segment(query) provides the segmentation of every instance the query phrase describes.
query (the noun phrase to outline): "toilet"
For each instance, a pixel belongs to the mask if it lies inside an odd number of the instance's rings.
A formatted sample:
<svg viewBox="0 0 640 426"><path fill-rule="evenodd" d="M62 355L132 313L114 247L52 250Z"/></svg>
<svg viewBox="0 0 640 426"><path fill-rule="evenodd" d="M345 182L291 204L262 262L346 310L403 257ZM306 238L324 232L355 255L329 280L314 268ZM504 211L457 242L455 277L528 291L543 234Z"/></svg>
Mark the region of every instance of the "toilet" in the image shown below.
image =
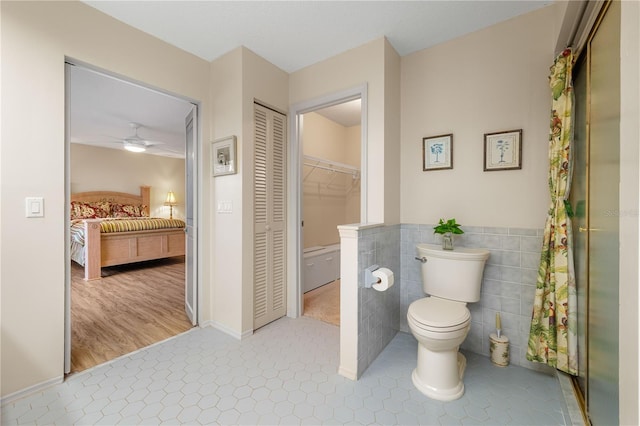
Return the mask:
<svg viewBox="0 0 640 426"><path fill-rule="evenodd" d="M418 244L417 249L418 255L416 259L421 260L423 290L429 296L410 303L407 315L408 326L418 342L418 350L417 365L412 374L412 380L415 387L429 398L442 401L450 401L460 398L464 393L463 377L466 364L465 356L458 352L459 347L466 337L470 329L471 317L466 304L479 301L482 278L485 263L490 253L486 249L458 248L451 250L444 250L438 245Z"/></svg>

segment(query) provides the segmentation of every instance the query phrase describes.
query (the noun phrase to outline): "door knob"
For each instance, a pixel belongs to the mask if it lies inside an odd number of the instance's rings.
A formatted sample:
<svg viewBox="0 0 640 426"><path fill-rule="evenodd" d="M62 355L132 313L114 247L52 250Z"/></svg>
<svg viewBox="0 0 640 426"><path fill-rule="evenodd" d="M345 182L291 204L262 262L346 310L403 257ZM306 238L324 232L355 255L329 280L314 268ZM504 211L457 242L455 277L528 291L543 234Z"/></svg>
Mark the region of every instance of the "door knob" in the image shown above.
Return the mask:
<svg viewBox="0 0 640 426"><path fill-rule="evenodd" d="M266 225L265 228L266 231L270 231L271 229L272 228L268 225Z"/></svg>

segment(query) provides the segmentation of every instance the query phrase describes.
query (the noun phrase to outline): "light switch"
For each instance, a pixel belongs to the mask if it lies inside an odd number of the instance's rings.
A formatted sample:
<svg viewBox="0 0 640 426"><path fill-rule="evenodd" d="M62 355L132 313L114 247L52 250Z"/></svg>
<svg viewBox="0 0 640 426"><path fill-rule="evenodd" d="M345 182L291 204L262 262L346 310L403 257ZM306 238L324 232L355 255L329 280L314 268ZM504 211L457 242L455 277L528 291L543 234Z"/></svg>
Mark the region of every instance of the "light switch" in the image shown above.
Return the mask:
<svg viewBox="0 0 640 426"><path fill-rule="evenodd" d="M228 200L222 201L222 200L217 202L217 212L221 214L231 214L233 209L232 204L233 206L232 201Z"/></svg>
<svg viewBox="0 0 640 426"><path fill-rule="evenodd" d="M43 197L25 197L26 216L27 218L44 217L44 204Z"/></svg>

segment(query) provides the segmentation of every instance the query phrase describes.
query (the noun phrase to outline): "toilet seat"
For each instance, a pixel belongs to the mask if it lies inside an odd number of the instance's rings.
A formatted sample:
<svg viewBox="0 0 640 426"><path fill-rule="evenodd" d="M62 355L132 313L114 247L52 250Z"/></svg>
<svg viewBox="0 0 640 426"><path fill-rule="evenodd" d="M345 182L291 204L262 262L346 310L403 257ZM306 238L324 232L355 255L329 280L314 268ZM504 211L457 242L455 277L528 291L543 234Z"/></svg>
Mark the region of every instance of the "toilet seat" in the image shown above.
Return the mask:
<svg viewBox="0 0 640 426"><path fill-rule="evenodd" d="M408 312L408 316L415 327L434 333L448 333L466 328L470 322L470 313L465 304L461 302L457 302L433 297L427 297L413 302L409 307Z"/></svg>

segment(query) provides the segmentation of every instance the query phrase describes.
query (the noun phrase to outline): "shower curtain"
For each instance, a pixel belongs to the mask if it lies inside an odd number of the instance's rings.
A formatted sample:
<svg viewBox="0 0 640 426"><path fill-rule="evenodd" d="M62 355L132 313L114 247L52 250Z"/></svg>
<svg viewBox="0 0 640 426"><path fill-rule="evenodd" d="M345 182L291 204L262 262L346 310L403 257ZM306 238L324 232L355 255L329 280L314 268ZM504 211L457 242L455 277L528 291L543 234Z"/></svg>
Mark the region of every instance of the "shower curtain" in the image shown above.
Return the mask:
<svg viewBox="0 0 640 426"><path fill-rule="evenodd" d="M549 185L551 202L545 227L540 266L539 265L531 324L526 358L531 361L545 363L569 374L577 375L577 328L576 309L577 301L571 244L571 208L568 202L572 168L571 153L571 145L573 137L573 127L572 118L573 112L572 67L573 55L571 49L566 49L556 59L551 69L550 84L552 95L552 106L550 128L549 157Z"/></svg>

